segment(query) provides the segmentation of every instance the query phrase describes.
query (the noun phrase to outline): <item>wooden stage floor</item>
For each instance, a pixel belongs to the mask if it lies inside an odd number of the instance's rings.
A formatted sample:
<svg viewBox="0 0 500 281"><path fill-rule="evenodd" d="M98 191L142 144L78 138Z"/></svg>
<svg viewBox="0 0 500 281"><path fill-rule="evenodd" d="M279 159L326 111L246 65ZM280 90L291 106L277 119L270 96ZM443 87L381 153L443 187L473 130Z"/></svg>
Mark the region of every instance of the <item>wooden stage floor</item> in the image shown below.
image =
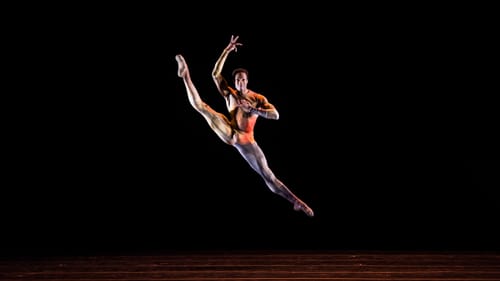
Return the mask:
<svg viewBox="0 0 500 281"><path fill-rule="evenodd" d="M0 280L36 280L101 281L124 280L136 281L163 280L191 280L272 281L292 280L297 281L332 280L424 280L428 281L439 280L467 281L500 280L500 252L417 252L413 251L401 252L390 251L386 252L362 251L236 251L212 251L210 252L173 252L149 254L121 254L37 256L23 257L4 257L0 259Z"/></svg>

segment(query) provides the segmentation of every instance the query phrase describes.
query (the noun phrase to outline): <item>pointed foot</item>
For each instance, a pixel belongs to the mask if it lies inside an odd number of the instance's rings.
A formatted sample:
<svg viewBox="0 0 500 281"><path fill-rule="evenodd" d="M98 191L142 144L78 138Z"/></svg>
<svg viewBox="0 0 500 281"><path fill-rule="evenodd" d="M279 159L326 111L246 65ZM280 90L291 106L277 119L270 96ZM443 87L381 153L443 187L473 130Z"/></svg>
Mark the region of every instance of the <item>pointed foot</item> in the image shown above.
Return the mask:
<svg viewBox="0 0 500 281"><path fill-rule="evenodd" d="M186 74L188 70L187 65L185 61L185 60L182 55L178 54L175 57L176 60L178 64L178 76L181 77L185 77Z"/></svg>
<svg viewBox="0 0 500 281"><path fill-rule="evenodd" d="M303 202L299 200L295 202L294 206L294 210L297 211L303 211L306 215L310 217L314 217L314 213L312 209L309 207Z"/></svg>

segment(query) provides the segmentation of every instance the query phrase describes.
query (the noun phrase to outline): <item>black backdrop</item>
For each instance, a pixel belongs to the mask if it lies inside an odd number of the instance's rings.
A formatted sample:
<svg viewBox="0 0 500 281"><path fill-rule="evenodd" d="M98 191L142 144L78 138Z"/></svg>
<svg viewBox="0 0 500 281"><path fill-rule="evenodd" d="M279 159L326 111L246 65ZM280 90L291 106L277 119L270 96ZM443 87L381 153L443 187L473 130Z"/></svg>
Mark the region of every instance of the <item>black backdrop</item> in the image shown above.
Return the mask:
<svg viewBox="0 0 500 281"><path fill-rule="evenodd" d="M428 11L410 14L404 8L397 13L375 13L367 6L329 12L320 6L287 14L266 9L266 13L196 18L187 10L154 8L119 7L103 9L67 9L65 13L36 14L36 8L27 11L26 21L14 21L13 46L9 93L14 102L8 104L6 160L2 220L4 254L116 252L223 249L446 249L499 250L495 222L500 207L493 175L491 103L470 89L460 74L465 60L457 35L464 25ZM280 121L259 119L255 134L276 176L316 211L313 219L292 210L292 205L270 191L233 148L222 143L188 102L174 56L179 52L187 59L194 82L207 103L225 113L225 107L211 78L212 66L234 33L244 45L229 56L223 73L229 78L231 69L242 66L250 70L249 88L265 94L281 113Z"/></svg>

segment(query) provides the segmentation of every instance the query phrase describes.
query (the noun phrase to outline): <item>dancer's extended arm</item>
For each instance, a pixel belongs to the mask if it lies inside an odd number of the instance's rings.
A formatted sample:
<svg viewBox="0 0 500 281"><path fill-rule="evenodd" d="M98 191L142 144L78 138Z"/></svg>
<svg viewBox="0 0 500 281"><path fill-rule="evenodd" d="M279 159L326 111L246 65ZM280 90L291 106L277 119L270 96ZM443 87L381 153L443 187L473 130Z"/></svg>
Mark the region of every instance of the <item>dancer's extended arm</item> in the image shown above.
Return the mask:
<svg viewBox="0 0 500 281"><path fill-rule="evenodd" d="M229 85L226 80L222 75L222 70L225 62L230 52L237 51L237 47L243 44L237 42L239 36L232 36L229 44L223 51L216 63L212 72L212 76L219 92L219 93L225 97L230 94L234 93L234 91L231 91Z"/></svg>

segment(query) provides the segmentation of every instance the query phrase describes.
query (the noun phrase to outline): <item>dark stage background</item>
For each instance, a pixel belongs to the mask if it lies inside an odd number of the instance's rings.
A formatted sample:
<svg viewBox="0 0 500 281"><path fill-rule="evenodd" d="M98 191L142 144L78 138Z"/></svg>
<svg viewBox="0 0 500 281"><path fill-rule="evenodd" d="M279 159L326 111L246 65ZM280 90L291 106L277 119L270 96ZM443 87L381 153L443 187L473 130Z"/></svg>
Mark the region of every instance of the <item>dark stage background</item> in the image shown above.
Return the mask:
<svg viewBox="0 0 500 281"><path fill-rule="evenodd" d="M494 222L498 217L496 167L492 158L494 128L492 103L473 87L463 73L466 52L456 34L468 32L467 25L427 10L420 12L374 13L371 7L339 8L332 12L321 6L304 10L298 6L288 13L273 11L230 18L181 18L189 15L173 9L123 7L115 9L66 9L66 13L37 15L36 7L22 13L27 20L15 22L12 56L14 62L7 77L11 86L3 93L14 101L7 103L5 159L2 222L2 252L9 254L38 254L226 249L452 249L499 250L498 235ZM177 77L176 53L182 53L190 66L192 78L206 102L216 109L225 112L224 100L217 93L211 74L214 63L234 33L244 45L228 57L223 73L230 79L230 70L241 66L250 70L249 88L266 95L281 113L278 122L259 118L255 136L267 156L271 169L290 189L312 207L317 215L313 219L293 210L292 205L270 191L233 148L221 142L198 113L189 105L182 80Z"/></svg>

